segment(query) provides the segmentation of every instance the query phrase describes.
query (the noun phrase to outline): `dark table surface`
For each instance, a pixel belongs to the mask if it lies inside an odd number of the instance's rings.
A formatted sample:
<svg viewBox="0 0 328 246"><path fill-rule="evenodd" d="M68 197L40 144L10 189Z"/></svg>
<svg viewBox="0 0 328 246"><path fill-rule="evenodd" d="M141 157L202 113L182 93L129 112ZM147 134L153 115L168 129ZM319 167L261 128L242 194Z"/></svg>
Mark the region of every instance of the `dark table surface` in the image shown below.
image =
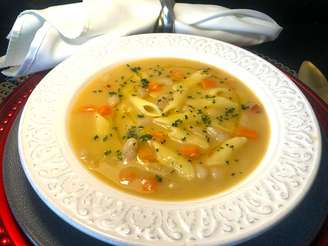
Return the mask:
<svg viewBox="0 0 328 246"><path fill-rule="evenodd" d="M327 16L328 4L328 0L245 0L241 1L235 0L187 0L178 2L217 4L232 8L248 8L258 10L267 14L273 18L284 28L277 40L248 48L279 61L293 69L297 70L304 60L309 60L315 64L328 77L328 39L326 34L328 31L328 20ZM66 0L1 0L0 5L0 55L5 54L7 43L6 36L14 22L17 15L22 11L26 9L39 9L58 4L69 3L78 1Z"/></svg>

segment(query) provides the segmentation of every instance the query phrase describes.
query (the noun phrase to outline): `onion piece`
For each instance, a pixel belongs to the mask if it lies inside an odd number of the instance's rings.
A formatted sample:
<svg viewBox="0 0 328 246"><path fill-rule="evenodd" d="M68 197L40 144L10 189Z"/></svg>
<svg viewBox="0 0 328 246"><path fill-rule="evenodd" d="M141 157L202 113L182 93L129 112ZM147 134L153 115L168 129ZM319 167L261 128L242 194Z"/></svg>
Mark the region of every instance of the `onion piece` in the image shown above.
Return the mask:
<svg viewBox="0 0 328 246"><path fill-rule="evenodd" d="M222 142L230 138L231 137L230 134L220 129L213 127L207 127L206 130L209 136L213 138L217 141Z"/></svg>

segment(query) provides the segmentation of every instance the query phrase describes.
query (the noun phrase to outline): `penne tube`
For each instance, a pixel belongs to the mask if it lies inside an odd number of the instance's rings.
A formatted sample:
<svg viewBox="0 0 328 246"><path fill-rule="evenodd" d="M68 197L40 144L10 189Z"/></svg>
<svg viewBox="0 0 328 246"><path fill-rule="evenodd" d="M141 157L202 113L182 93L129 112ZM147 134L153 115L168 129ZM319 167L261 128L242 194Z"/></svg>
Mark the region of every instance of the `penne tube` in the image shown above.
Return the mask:
<svg viewBox="0 0 328 246"><path fill-rule="evenodd" d="M190 163L185 159L169 148L155 141L150 141L151 144L155 149L156 156L159 163L165 166L172 168L176 171L178 175L186 179L190 180L194 178L195 174L194 169L191 163Z"/></svg>
<svg viewBox="0 0 328 246"><path fill-rule="evenodd" d="M192 133L185 131L179 128L171 128L170 132L168 134L169 138L176 142L186 144L191 144L196 145L203 149L207 149L209 148L209 144L204 136L192 134Z"/></svg>
<svg viewBox="0 0 328 246"><path fill-rule="evenodd" d="M224 97L216 96L216 97L208 99L203 98L199 99L194 99L185 101L187 102L185 103L194 107L207 108L213 107L224 108L238 108L238 104Z"/></svg>
<svg viewBox="0 0 328 246"><path fill-rule="evenodd" d="M156 104L150 102L141 98L137 97L130 97L129 99L132 104L138 111L146 116L153 117L158 117L162 115L162 113L161 111Z"/></svg>
<svg viewBox="0 0 328 246"><path fill-rule="evenodd" d="M111 126L109 121L101 115L98 113L96 113L95 116L95 129L96 135L104 137L102 136L104 136L108 134Z"/></svg>
<svg viewBox="0 0 328 246"><path fill-rule="evenodd" d="M190 89L191 88L197 84L203 79L207 77L208 77L208 75L202 72L204 71L200 70L191 75L180 83L174 85L175 90L173 96L173 100L168 103L168 104L164 109L164 113L166 113L174 109L178 109L184 102L185 101L187 96Z"/></svg>
<svg viewBox="0 0 328 246"><path fill-rule="evenodd" d="M247 142L247 138L243 137L236 137L229 139L221 144L219 147L215 149L213 153L204 161L205 164L209 166L222 165L226 163L230 159L234 152L235 152L239 149Z"/></svg>

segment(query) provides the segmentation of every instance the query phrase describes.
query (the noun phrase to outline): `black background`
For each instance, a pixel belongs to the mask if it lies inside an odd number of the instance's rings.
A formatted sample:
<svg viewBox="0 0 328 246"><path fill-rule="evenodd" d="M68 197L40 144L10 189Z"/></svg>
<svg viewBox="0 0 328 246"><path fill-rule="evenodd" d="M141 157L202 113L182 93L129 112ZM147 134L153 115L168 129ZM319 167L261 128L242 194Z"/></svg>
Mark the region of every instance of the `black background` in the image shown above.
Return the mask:
<svg viewBox="0 0 328 246"><path fill-rule="evenodd" d="M292 68L297 70L303 60L310 60L322 70L327 77L328 73L328 50L327 46L328 20L328 1L322 0L313 1L307 0L219 0L213 1L190 0L188 1L176 1L182 2L216 4L231 8L248 8L257 10L266 13L276 20L284 29L276 41L267 43L251 47L250 49L275 59ZM58 4L70 3L75 1L63 0L15 0L1 0L0 5L0 55L5 54L7 43L6 36L14 22L18 14L25 9L39 9Z"/></svg>

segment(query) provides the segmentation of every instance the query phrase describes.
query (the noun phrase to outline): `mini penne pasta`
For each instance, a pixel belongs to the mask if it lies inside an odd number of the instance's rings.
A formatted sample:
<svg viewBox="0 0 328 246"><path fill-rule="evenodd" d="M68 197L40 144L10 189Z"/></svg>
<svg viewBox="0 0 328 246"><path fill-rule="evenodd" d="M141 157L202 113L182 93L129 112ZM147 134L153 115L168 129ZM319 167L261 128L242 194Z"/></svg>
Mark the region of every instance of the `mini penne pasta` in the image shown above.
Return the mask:
<svg viewBox="0 0 328 246"><path fill-rule="evenodd" d="M179 128L172 127L167 135L174 141L185 144L193 144L198 146L203 149L208 149L209 147L209 145L205 137L204 136L196 135L192 133L184 131Z"/></svg>
<svg viewBox="0 0 328 246"><path fill-rule="evenodd" d="M175 152L169 148L155 141L151 141L151 145L153 146L156 151L156 155L158 162L164 165L174 169L178 174L180 176L184 178L189 180L194 178L195 175L193 166L186 160L181 156L180 156Z"/></svg>
<svg viewBox="0 0 328 246"><path fill-rule="evenodd" d="M220 87L217 88L209 89L207 92L208 95L211 96L219 96L232 99L233 98L235 97L235 93L232 90L232 89Z"/></svg>
<svg viewBox="0 0 328 246"><path fill-rule="evenodd" d="M127 132L131 127L136 125L136 121L135 123L130 116L130 109L128 105L126 104L121 104L117 107L116 116L114 120L115 122L115 127L117 130L117 132L121 139L125 136ZM124 124L121 124L122 121L124 121Z"/></svg>
<svg viewBox="0 0 328 246"><path fill-rule="evenodd" d="M185 115L187 115L188 114L178 113L176 114L172 114L166 117L160 117L153 120L154 123L158 125L167 129L171 127L172 127L173 124L178 121L182 121L185 120Z"/></svg>
<svg viewBox="0 0 328 246"><path fill-rule="evenodd" d="M211 107L230 108L238 108L238 104L226 98L217 96L216 97L208 99L201 99L187 100L187 104L192 106L195 107L206 108L206 107L210 108Z"/></svg>
<svg viewBox="0 0 328 246"><path fill-rule="evenodd" d="M209 76L201 71L197 71L191 75L186 79L180 83L174 86L176 89L173 96L173 100L169 102L167 106L163 109L164 113L168 112L173 109L178 108L179 108L186 99L187 95L188 95L189 89L197 84L203 79Z"/></svg>
<svg viewBox="0 0 328 246"><path fill-rule="evenodd" d="M108 120L98 113L95 113L95 129L96 135L100 136L104 136L108 134L110 130L110 122Z"/></svg>
<svg viewBox="0 0 328 246"><path fill-rule="evenodd" d="M217 148L214 151L204 162L207 166L222 165L226 163L231 158L232 154L238 150L240 148L247 142L247 138L243 137L236 137L229 139L224 142Z"/></svg>
<svg viewBox="0 0 328 246"><path fill-rule="evenodd" d="M129 99L133 106L141 113L147 116L152 117L158 117L162 115L162 113L161 111L156 104L150 102L141 98L137 97L130 97L130 99Z"/></svg>

